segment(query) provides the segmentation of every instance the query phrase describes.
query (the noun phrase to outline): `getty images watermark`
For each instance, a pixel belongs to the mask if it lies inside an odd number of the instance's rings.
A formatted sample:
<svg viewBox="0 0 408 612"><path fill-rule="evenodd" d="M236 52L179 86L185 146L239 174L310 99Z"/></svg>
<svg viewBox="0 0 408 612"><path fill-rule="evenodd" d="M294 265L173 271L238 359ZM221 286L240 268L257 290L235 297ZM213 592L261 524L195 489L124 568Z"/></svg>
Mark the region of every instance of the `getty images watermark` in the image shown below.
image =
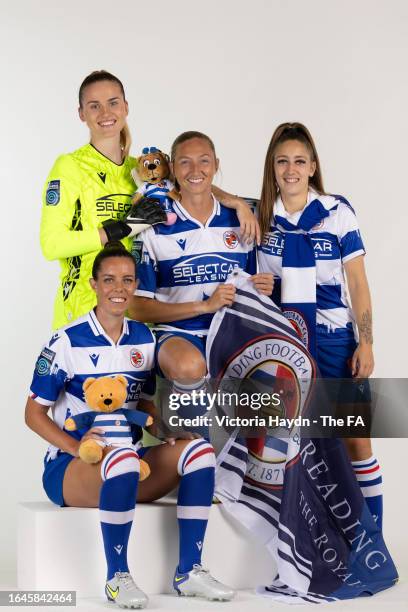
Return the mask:
<svg viewBox="0 0 408 612"><path fill-rule="evenodd" d="M221 391L209 392L202 389L183 393L170 393L168 406L173 413L183 407L204 407L207 412L212 411L215 406L237 406L258 412L252 416L245 416L221 414L214 414L213 418L208 415L201 415L190 418L182 417L177 414L171 415L168 420L170 427L188 427L205 426L210 427L215 424L221 427L262 427L273 428L282 427L290 430L294 427L310 427L315 424L323 427L364 426L364 418L360 415L349 414L344 417L335 417L325 414L312 418L300 416L292 417L281 416L280 414L266 414L275 408L277 412L281 412L283 403L281 393L277 392L271 394L267 393L225 392Z"/></svg>
<svg viewBox="0 0 408 612"><path fill-rule="evenodd" d="M277 409L281 406L281 396L279 392L271 393L226 392L222 391L210 392L202 389L183 393L173 393L169 394L168 409L174 412L184 407L205 407L206 412L211 412L215 406L236 406L262 412L253 416L231 416L224 414L215 414L212 418L208 414L188 418L173 414L169 417L168 422L171 427L188 427L205 426L210 427L215 424L221 427L231 426L248 427L269 427L284 426L278 423L279 417L271 414L265 415L264 410Z"/></svg>

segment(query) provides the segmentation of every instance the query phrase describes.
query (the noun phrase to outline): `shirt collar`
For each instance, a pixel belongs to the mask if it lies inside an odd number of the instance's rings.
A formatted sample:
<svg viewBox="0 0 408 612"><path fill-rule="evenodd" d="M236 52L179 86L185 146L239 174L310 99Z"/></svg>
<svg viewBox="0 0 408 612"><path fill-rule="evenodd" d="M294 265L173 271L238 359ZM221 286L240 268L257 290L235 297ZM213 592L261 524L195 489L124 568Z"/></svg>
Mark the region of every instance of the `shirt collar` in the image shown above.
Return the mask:
<svg viewBox="0 0 408 612"><path fill-rule="evenodd" d="M173 209L177 214L183 221L190 220L200 226L203 225L199 221L192 216L182 205L179 201L174 201L173 205ZM205 225L208 226L214 217L221 214L221 209L219 201L211 193L213 201L213 211L210 216Z"/></svg>
<svg viewBox="0 0 408 612"><path fill-rule="evenodd" d="M314 200L319 198L318 194L314 190L310 189L307 196L307 201L305 205L302 209L291 214L286 210L284 206L280 195L278 195L277 199L274 206L274 216L278 215L284 218L292 224L296 224L299 220L300 217L308 205Z"/></svg>
<svg viewBox="0 0 408 612"><path fill-rule="evenodd" d="M111 340L106 334L96 315L95 310L91 310L88 314L88 321L89 325L95 336L103 335L106 339ZM122 333L120 338L118 342L119 343L121 338L125 335L129 335L129 319L125 316L123 323Z"/></svg>

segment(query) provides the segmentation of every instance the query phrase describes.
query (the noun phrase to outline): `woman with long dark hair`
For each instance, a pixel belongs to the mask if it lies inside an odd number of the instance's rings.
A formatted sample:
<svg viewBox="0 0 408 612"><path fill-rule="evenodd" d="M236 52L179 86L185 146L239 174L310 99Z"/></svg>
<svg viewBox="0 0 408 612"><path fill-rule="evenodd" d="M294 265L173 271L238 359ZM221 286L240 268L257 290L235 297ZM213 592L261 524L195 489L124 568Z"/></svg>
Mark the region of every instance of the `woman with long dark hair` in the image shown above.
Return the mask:
<svg viewBox="0 0 408 612"><path fill-rule="evenodd" d="M316 359L322 378L355 379L361 384L344 384L337 399L339 404L367 404L369 393L367 380L374 369L371 301L364 263L365 252L354 209L344 197L325 193L318 154L310 132L301 123L283 123L275 130L267 152L259 214L262 241L259 251L260 271L274 273L275 282L272 297L299 331L301 337ZM379 465L372 453L370 438L345 438L345 443L359 484L369 506L380 527L382 522L382 479Z"/></svg>

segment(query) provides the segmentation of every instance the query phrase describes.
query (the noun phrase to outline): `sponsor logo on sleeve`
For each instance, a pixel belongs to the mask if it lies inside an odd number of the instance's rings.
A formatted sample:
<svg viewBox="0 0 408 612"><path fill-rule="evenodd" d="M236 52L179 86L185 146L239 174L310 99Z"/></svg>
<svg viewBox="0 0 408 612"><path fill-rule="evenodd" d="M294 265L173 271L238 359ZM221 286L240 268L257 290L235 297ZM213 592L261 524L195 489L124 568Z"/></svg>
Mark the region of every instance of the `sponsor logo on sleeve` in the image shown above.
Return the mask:
<svg viewBox="0 0 408 612"><path fill-rule="evenodd" d="M56 354L55 352L46 347L42 351L37 361L36 366L36 373L41 376L49 375L51 368L52 364L55 358Z"/></svg>
<svg viewBox="0 0 408 612"><path fill-rule="evenodd" d="M143 242L140 240L133 240L131 251L131 253L137 265L141 262L142 258Z"/></svg>
<svg viewBox="0 0 408 612"><path fill-rule="evenodd" d="M60 180L54 180L49 182L47 187L46 194L46 204L50 206L55 206L59 203L60 199Z"/></svg>

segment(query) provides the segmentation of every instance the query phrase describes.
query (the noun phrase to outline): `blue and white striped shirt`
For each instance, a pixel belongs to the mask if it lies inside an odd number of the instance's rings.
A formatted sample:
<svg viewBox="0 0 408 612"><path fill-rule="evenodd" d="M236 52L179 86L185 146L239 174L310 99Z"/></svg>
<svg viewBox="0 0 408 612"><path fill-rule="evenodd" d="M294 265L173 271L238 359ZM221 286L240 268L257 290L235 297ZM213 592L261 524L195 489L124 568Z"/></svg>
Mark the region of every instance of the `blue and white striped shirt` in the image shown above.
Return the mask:
<svg viewBox="0 0 408 612"><path fill-rule="evenodd" d="M177 215L177 221L173 226L157 225L140 234L143 242L142 260L138 268L139 286L134 295L156 299L161 302L181 303L206 300L211 296L220 283L224 283L229 275L234 269L239 268L251 274L256 274L256 252L253 246L241 243L239 223L235 210L227 208L214 199L213 213L204 225L190 215L179 202L173 202L173 210ZM158 325L158 329L185 331L190 333L203 335L207 334L213 314L206 314L192 318Z"/></svg>
<svg viewBox="0 0 408 612"><path fill-rule="evenodd" d="M154 362L155 338L146 325L136 321L124 319L122 335L115 345L105 333L94 312L89 313L57 331L43 348L37 362L30 390L33 398L40 404L52 407L52 418L62 430L67 418L90 410L84 400L83 385L86 378L91 377L111 376L121 374L128 380L127 397L123 409L136 409L140 398L152 400L155 392ZM49 458L54 458L59 449L54 446L49 446ZM79 440L83 432L68 432Z"/></svg>
<svg viewBox="0 0 408 612"><path fill-rule="evenodd" d="M316 319L319 335L324 335L342 329L352 329L354 325L354 319L346 288L343 264L360 255L364 255L365 251L354 210L344 197L336 195L319 195L310 190L307 205L313 200L318 199L329 212L329 216L324 219L309 232L314 245L314 250L316 261L316 304L317 308ZM261 272L273 272L275 279L275 285L279 286L282 273L282 256L285 240L285 234L272 224L270 230L265 236L258 252L259 268ZM292 223L296 224L304 210L291 215L285 210L280 197L275 204L274 213L285 218Z"/></svg>

